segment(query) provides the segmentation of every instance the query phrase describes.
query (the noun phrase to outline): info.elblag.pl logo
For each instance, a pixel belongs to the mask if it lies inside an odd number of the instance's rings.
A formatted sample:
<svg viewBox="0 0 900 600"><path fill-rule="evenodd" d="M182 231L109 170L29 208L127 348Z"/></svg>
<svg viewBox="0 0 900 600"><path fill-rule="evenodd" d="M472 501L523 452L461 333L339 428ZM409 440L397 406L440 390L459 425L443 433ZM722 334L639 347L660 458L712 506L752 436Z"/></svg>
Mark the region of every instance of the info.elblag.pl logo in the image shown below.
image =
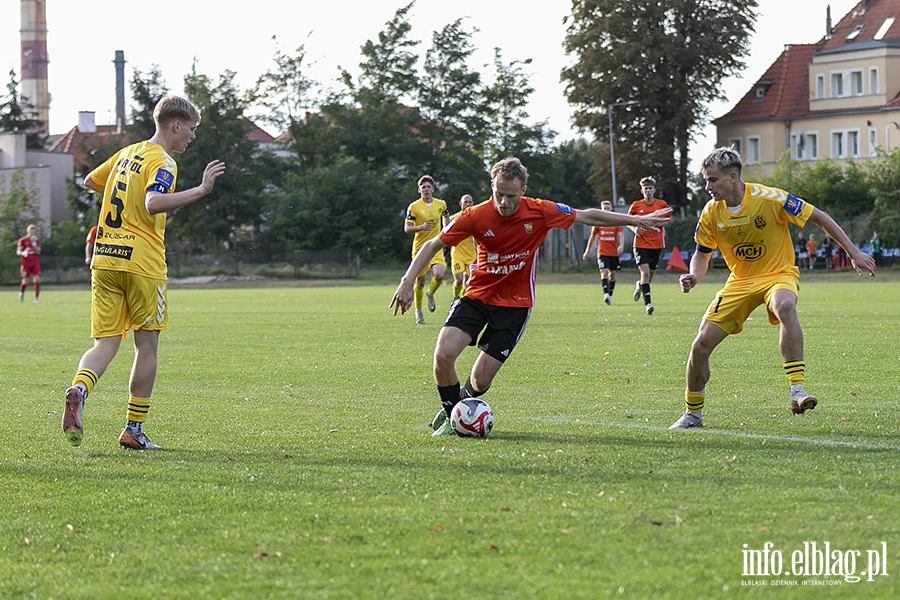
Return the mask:
<svg viewBox="0 0 900 600"><path fill-rule="evenodd" d="M761 549L750 549L747 543L743 545L742 555L743 561L742 577L767 577L798 578L794 581L780 581L780 585L829 585L840 584L841 580L824 581L824 578L842 578L843 582L854 583L862 581L873 582L879 577L888 576L887 545L883 540L878 547L864 550L852 549L845 550L833 547L830 542L821 543L805 541L802 547L789 552L776 549L772 542L766 542ZM763 581L744 581L744 585L768 585ZM807 580L802 578L817 578L812 580Z"/></svg>

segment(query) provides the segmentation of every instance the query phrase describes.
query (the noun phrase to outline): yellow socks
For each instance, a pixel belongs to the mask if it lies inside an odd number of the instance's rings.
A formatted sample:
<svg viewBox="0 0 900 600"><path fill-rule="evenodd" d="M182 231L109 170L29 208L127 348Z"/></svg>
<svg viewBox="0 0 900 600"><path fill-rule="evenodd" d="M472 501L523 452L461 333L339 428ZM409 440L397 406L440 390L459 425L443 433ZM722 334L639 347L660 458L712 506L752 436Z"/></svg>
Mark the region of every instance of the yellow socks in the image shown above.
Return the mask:
<svg viewBox="0 0 900 600"><path fill-rule="evenodd" d="M150 398L138 398L133 396L129 396L127 408L126 419L137 423L143 423L146 419L150 404Z"/></svg>
<svg viewBox="0 0 900 600"><path fill-rule="evenodd" d="M795 385L803 383L805 372L805 362L801 360L799 361L789 361L784 363L784 368L786 377L790 385Z"/></svg>
<svg viewBox="0 0 900 600"><path fill-rule="evenodd" d="M85 390L85 398L90 395L91 391L98 381L99 377L93 370L85 368L81 368L77 372L72 382L73 387L80 384Z"/></svg>
<svg viewBox="0 0 900 600"><path fill-rule="evenodd" d="M685 392L685 409L689 412L701 412L704 406L705 398L705 391L699 392L692 392L686 389Z"/></svg>
<svg viewBox="0 0 900 600"><path fill-rule="evenodd" d="M414 308L421 309L424 295L424 286L421 287L417 285L414 288Z"/></svg>

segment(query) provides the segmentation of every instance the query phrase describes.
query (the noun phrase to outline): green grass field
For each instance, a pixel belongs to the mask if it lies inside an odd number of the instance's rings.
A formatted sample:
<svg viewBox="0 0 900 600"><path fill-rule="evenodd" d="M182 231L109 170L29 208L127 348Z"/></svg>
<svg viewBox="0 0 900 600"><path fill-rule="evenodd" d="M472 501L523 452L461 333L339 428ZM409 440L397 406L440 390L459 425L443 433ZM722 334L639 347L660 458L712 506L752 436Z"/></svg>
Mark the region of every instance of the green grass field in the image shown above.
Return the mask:
<svg viewBox="0 0 900 600"><path fill-rule="evenodd" d="M521 343L485 397L495 412L495 427L489 439L431 438L428 423L439 405L431 374L431 353L450 295L449 286L438 292L438 312L416 327L411 314L393 318L387 307L394 285L169 290L170 329L162 335L159 372L146 431L165 450L143 453L119 449L132 355L130 337L86 404L84 443L72 449L60 432L61 398L89 341L89 291L45 286L41 304L17 303L13 287L2 293L8 303L0 336L0 598L900 598L900 420L897 389L900 384L900 280L840 274L803 282L799 310L806 337L807 389L820 397L818 409L792 417L775 329L757 309L742 334L724 342L713 356L703 430L667 431L682 410L685 360L701 314L720 285L712 278L685 296L665 273L653 284L654 317L631 300L634 273L622 273L612 307L603 306L596 275L539 280L537 305ZM784 575L812 544L831 548L830 575ZM745 574L747 557L759 558L768 541L767 566L783 558L779 576ZM888 558L875 577L861 576L875 556ZM458 364L464 378L475 355L469 348Z"/></svg>

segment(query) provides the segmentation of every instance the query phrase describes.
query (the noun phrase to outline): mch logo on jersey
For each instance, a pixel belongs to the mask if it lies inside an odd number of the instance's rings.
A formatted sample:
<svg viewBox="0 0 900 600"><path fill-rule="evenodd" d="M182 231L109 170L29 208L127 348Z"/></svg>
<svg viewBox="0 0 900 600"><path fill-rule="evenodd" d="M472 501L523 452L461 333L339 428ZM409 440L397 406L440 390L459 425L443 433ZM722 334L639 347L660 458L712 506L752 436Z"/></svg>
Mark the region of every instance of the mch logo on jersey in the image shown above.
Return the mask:
<svg viewBox="0 0 900 600"><path fill-rule="evenodd" d="M803 206L803 201L797 198L791 194L788 194L787 198L784 204L784 210L793 215L798 216L802 210Z"/></svg>
<svg viewBox="0 0 900 600"><path fill-rule="evenodd" d="M733 256L739 260L751 262L761 259L766 253L766 247L762 244L750 242L735 245L732 249Z"/></svg>

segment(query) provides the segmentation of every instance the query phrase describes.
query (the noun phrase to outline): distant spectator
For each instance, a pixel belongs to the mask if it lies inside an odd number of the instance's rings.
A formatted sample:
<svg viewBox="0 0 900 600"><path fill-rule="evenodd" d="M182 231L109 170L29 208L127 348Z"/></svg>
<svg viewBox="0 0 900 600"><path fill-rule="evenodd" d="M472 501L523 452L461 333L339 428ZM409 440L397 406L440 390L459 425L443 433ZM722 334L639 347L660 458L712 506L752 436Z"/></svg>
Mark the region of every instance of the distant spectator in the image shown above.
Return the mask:
<svg viewBox="0 0 900 600"><path fill-rule="evenodd" d="M806 244L806 248L808 256L808 269L811 270L813 269L817 258L818 242L815 241L815 235L810 233L809 240Z"/></svg>
<svg viewBox="0 0 900 600"><path fill-rule="evenodd" d="M872 255L875 262L878 267L882 266L882 260L883 242L879 235L878 231L874 231L872 237L869 242L871 243L872 247Z"/></svg>
<svg viewBox="0 0 900 600"><path fill-rule="evenodd" d="M807 267L808 259L807 241L803 232L801 230L798 234L797 250L798 254L798 266L801 270Z"/></svg>
<svg viewBox="0 0 900 600"><path fill-rule="evenodd" d="M822 244L822 248L824 257L826 271L834 268L833 262L834 244L833 240L830 236L826 234L824 240Z"/></svg>

